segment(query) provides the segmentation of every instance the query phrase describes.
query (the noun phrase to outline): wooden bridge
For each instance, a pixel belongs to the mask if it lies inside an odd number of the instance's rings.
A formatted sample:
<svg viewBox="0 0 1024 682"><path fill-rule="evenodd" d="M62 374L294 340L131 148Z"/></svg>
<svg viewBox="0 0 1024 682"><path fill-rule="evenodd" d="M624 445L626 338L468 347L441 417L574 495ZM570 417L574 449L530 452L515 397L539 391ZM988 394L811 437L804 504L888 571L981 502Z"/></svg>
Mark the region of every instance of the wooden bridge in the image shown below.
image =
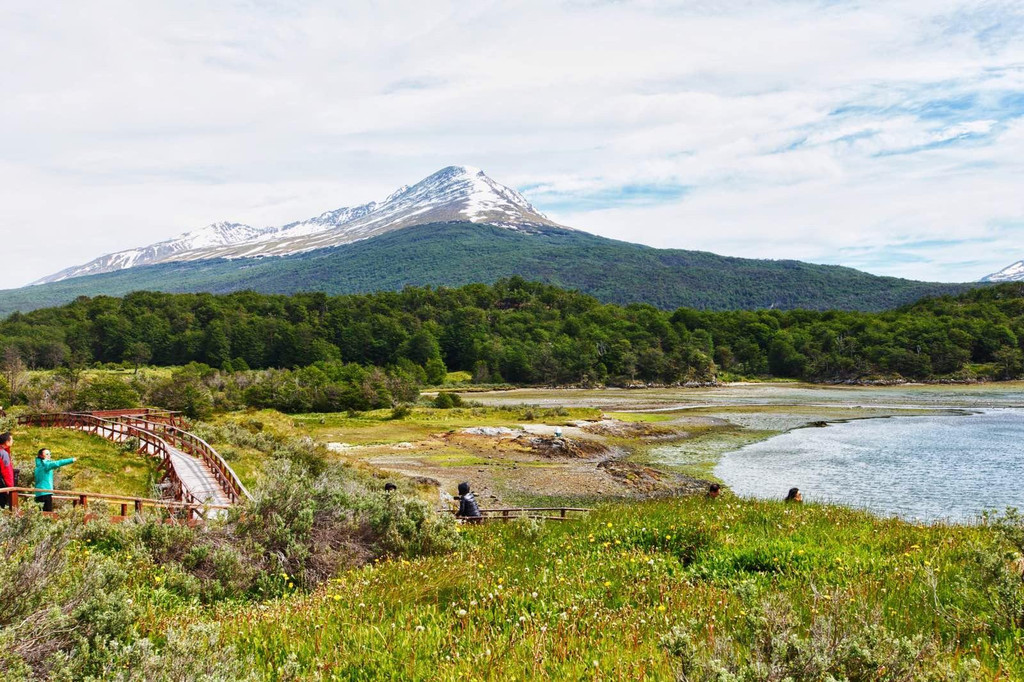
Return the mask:
<svg viewBox="0 0 1024 682"><path fill-rule="evenodd" d="M182 428L185 424L180 413L144 408L143 409L22 415L18 419L19 425L49 428L68 428L98 435L116 443L132 443L137 452L158 458L168 486L166 500L159 500L57 490L53 491L55 499L70 499L77 505L87 506L90 499L120 505L122 516L127 516L129 505L136 514L149 507L185 514L189 519L222 516L229 507L252 497L225 460L204 440ZM0 491L12 493L12 507L18 506L18 497L32 497L37 490L29 488L5 488Z"/></svg>

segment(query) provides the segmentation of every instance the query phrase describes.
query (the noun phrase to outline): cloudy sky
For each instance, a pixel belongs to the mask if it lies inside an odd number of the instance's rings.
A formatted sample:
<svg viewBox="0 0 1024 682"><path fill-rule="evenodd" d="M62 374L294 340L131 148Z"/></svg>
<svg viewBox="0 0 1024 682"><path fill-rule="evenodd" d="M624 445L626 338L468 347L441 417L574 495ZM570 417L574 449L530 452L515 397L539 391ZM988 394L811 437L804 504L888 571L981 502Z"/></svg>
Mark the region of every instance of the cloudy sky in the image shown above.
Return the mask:
<svg viewBox="0 0 1024 682"><path fill-rule="evenodd" d="M550 216L568 225L631 241L750 257L791 258L853 266L870 272L941 281L973 280L1024 256L1024 0L962 2L955 0L765 0L469 2L199 1L5 0L0 7L0 186L0 287L13 287L111 251L148 244L221 219L273 225L377 198L449 164L477 165L498 181L517 187Z"/></svg>

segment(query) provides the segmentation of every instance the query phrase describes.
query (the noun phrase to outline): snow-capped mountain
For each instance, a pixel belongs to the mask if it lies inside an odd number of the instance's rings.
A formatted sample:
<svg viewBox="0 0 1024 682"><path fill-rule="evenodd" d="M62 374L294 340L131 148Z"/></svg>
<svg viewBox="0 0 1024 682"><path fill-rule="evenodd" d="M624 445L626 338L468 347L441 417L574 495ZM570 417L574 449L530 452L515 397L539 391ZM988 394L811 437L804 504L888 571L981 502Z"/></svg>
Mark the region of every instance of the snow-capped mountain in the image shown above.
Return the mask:
<svg viewBox="0 0 1024 682"><path fill-rule="evenodd" d="M1001 270L995 273L988 275L980 280L982 282L999 282L1024 281L1024 260L1012 264Z"/></svg>
<svg viewBox="0 0 1024 682"><path fill-rule="evenodd" d="M411 186L403 186L382 201L326 212L316 217L278 227L260 227L224 222L216 223L146 247L131 249L103 256L83 265L69 268L39 280L34 284L39 284L162 262L198 260L214 258L238 258L286 255L339 245L372 237L397 229L430 223L460 221L491 224L510 229L532 231L544 226L561 227L533 207L519 192L494 181L478 169L460 166L449 166Z"/></svg>

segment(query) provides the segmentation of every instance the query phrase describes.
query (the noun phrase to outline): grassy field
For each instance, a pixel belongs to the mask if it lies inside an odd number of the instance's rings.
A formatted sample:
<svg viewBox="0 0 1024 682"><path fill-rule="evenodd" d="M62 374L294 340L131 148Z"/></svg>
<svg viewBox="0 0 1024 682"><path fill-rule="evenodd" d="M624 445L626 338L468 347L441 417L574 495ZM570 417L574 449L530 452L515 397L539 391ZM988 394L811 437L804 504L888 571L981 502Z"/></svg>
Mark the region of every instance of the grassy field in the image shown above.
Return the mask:
<svg viewBox="0 0 1024 682"><path fill-rule="evenodd" d="M122 581L125 621L112 630L150 639L156 650L192 638L178 654L184 660L216 659L227 670L271 680L634 680L781 681L1024 680L1024 521L1007 526L922 526L839 507L740 500L729 495L713 502L702 497L609 502L593 497L594 513L565 524L518 520L506 525L459 526L460 539L435 556L389 553L361 565L358 553L326 582L307 583L274 569L245 592L231 590L250 565L228 552L231 533L220 536L216 525L202 532L93 526L67 550L69 566L105 566ZM430 494L426 510L436 508L437 490L399 478L399 497L384 496L374 461L418 457L439 470L464 470L479 478L521 480L594 466L593 460L555 460L515 453L479 436L451 436L451 432L471 426L566 425L580 419L614 418L640 427L687 429L683 440L640 442L626 457L652 461L662 448L687 448L694 461L672 460L669 465L706 470L720 447L818 416L821 409L718 407L669 413L604 413L592 407L546 409L510 405L442 410L418 406L400 420L390 413L284 415L270 410L227 413L210 425L212 441L249 485L265 484L270 461L290 459L292 466L337 466L355 475L325 489L371 485L361 503L375 515L406 495ZM154 472L150 461L93 436L62 430L20 429L15 435L19 465L44 444L58 457L77 455L83 460L57 474L64 486L142 494ZM260 513L269 528L255 537L276 539L287 549L305 531L311 544L322 542L303 525L314 513L304 507L288 523ZM307 504L310 488L284 484L299 506ZM329 453L313 443L351 443L356 450ZM522 501L581 502L586 497L536 497ZM629 439L615 434L601 438L625 449ZM708 421L727 414L735 425ZM219 538L206 547L199 544L207 534ZM341 533L338 547L356 539ZM207 679L236 679L225 673Z"/></svg>
<svg viewBox="0 0 1024 682"><path fill-rule="evenodd" d="M984 565L986 555L998 551L990 530L976 527L921 527L840 508L729 500L687 499L605 507L580 523L539 526L527 522L463 529L466 547L454 556L388 561L347 572L313 594L288 597L271 604L226 606L214 619L227 639L266 679L607 680L670 679L686 667L694 679L782 680L785 676L754 675L759 661L798 679L900 680L923 679L1021 679L1024 630L1006 618L1008 605L993 599ZM718 667L741 676L713 676ZM942 671L956 669L962 677L946 677Z"/></svg>
<svg viewBox="0 0 1024 682"><path fill-rule="evenodd" d="M31 486L36 454L41 447L49 448L54 459L77 457L79 461L58 470L55 476L55 485L59 488L101 493L148 497L152 496L152 486L159 478L156 459L131 452L98 436L68 430L19 427L13 431L15 464L23 472L21 482Z"/></svg>

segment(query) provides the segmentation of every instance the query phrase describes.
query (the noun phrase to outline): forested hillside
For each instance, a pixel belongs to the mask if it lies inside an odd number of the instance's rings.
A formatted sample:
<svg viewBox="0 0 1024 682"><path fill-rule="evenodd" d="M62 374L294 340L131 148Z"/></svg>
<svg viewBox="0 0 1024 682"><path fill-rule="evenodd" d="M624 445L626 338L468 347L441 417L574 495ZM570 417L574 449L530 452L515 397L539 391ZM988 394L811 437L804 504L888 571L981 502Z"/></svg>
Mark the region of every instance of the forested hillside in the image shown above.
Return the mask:
<svg viewBox="0 0 1024 682"><path fill-rule="evenodd" d="M931 283L876 276L848 268L799 262L732 258L704 252L655 248L607 239L583 232L541 227L530 233L471 223L444 223L406 228L348 245L279 258L216 260L160 264L0 292L0 315L66 303L81 295L120 295L139 290L225 293L249 289L266 293L314 291L336 294L399 290L406 286L460 286L516 276L583 291L606 303L647 303L663 309L685 307L716 310L768 308L797 309L884 310L929 296L962 292L975 285Z"/></svg>
<svg viewBox="0 0 1024 682"><path fill-rule="evenodd" d="M647 305L603 304L591 296L514 278L491 285L475 284L456 289L409 288L399 292L331 297L321 293L274 295L245 292L225 295L136 293L120 298L82 298L66 306L10 315L0 326L0 347L8 359L43 368L103 362L149 363L168 366L197 362L228 370L344 365L420 367L434 383L448 370L469 370L478 381L529 383L608 383L708 381L721 374L836 380L881 376L910 378L969 377L981 362L994 379L1020 376L1024 335L1024 284L1016 283L975 290L957 297L933 298L885 313L760 310L711 312L682 308L669 312Z"/></svg>

